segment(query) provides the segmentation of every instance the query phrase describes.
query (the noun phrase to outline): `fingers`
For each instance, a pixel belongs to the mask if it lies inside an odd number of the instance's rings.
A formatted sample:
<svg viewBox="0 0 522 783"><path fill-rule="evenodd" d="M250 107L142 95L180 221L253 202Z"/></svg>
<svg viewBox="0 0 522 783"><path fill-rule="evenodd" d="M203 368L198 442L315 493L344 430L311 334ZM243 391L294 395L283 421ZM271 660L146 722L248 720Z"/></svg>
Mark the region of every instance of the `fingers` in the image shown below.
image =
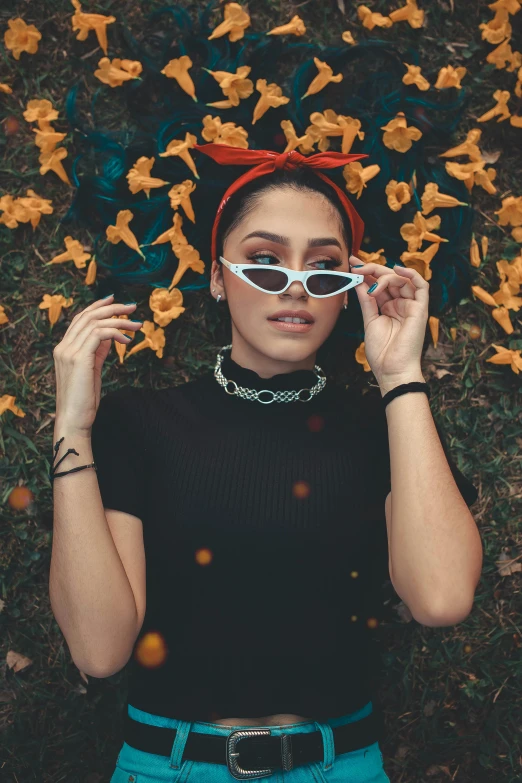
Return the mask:
<svg viewBox="0 0 522 783"><path fill-rule="evenodd" d="M78 335L85 329L86 325L93 321L110 318L114 315L131 314L136 308L135 304L126 305L118 303L113 303L111 294L111 298L98 300L93 303L84 309L74 317L62 340L66 346L75 341Z"/></svg>
<svg viewBox="0 0 522 783"><path fill-rule="evenodd" d="M365 291L369 296L374 297L383 293L385 289L390 289L390 295L395 298L398 294L404 298L416 299L427 297L429 289L429 284L418 271L412 268L395 265L392 270L387 266L374 263L366 263L356 271L364 276L374 276L377 284L373 291ZM355 256L350 256L350 263L352 267L361 263Z"/></svg>

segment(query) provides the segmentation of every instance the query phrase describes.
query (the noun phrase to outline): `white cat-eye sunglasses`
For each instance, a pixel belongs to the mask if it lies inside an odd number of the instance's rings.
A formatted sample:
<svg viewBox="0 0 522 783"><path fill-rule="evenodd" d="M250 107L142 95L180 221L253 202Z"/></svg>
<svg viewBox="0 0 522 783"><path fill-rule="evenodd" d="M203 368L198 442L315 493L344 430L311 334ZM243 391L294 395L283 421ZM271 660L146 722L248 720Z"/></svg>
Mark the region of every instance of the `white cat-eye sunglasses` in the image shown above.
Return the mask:
<svg viewBox="0 0 522 783"><path fill-rule="evenodd" d="M293 281L299 280L309 295L315 298L324 298L339 294L365 281L364 276L355 273L341 272L326 270L313 270L302 272L275 266L262 266L250 263L235 264L228 261L221 255L220 260L230 271L255 288L265 293L279 294L285 291Z"/></svg>

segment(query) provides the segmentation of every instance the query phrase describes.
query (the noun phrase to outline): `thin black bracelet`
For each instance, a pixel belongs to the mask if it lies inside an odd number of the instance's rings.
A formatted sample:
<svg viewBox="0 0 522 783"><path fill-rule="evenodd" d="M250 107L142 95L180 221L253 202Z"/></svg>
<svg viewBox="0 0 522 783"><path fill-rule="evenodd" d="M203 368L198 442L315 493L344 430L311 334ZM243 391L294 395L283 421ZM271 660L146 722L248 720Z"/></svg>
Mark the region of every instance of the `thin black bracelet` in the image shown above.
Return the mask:
<svg viewBox="0 0 522 783"><path fill-rule="evenodd" d="M426 393L429 400L430 396L430 392L429 385L425 382L411 382L409 383L401 384L385 394L382 399L385 407L394 398L410 391L421 391Z"/></svg>

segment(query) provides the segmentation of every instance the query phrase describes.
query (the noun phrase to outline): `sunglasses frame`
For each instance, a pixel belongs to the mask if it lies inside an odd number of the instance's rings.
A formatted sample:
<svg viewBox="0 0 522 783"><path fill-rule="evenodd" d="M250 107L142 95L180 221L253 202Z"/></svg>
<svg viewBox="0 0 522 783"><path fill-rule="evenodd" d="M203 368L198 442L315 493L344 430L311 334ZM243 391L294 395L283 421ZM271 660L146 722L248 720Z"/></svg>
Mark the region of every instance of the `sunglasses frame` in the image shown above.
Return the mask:
<svg viewBox="0 0 522 783"><path fill-rule="evenodd" d="M252 268L255 264L247 263L243 264L231 263L222 256L219 256L219 260L234 274L261 292L271 294L280 294L287 290L291 283L297 280L301 282L307 293L314 298L326 298L337 295L358 285L365 280L364 276L359 274L348 272L339 272L328 270L312 270L304 272L289 269L282 267L273 267L286 273L288 277L288 283L279 291L267 291L256 284L244 274L244 270ZM330 294L322 295L315 295L308 289L307 282L308 278L317 274L341 276L352 278L342 288Z"/></svg>

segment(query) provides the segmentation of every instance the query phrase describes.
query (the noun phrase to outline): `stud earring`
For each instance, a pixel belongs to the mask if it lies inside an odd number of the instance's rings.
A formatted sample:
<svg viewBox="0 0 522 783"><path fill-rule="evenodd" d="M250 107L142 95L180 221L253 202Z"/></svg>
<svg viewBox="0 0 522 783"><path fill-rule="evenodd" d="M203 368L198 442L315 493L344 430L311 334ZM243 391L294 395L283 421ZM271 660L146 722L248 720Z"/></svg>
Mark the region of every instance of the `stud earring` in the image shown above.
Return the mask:
<svg viewBox="0 0 522 783"><path fill-rule="evenodd" d="M346 302L343 306L343 309L348 309L348 305Z"/></svg>

